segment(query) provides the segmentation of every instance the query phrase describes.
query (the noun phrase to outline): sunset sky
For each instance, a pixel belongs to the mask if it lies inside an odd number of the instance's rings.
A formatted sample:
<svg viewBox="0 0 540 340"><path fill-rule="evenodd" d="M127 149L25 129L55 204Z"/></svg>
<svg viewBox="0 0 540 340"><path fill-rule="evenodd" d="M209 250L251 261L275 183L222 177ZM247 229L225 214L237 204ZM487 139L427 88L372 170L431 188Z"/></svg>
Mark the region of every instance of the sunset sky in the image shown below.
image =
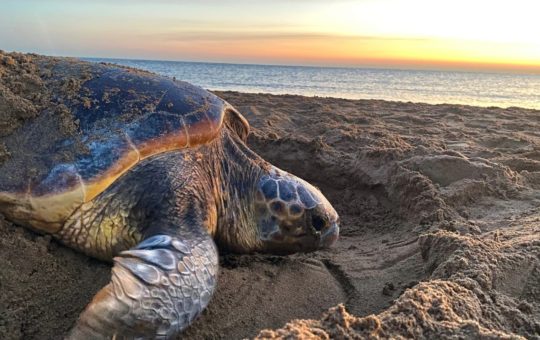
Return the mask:
<svg viewBox="0 0 540 340"><path fill-rule="evenodd" d="M92 1L0 1L0 49L56 55L245 63L416 68L439 68L487 70L511 70L540 73L540 0L491 1L477 0L390 0L324 1L318 0L230 1L206 0L198 1L164 0L154 1L132 0Z"/></svg>

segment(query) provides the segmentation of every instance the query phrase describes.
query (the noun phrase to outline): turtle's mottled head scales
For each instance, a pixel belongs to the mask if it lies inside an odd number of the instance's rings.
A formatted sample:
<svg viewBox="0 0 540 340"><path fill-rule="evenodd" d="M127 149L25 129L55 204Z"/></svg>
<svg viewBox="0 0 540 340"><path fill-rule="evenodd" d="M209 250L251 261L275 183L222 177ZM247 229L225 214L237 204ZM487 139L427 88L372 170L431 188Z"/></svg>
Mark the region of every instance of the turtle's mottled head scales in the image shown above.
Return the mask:
<svg viewBox="0 0 540 340"><path fill-rule="evenodd" d="M264 251L282 253L303 252L310 251L331 246L338 239L339 229L339 218L333 207L319 190L302 179L274 167L270 172L261 177L257 186L256 199L256 214L259 237L263 243Z"/></svg>

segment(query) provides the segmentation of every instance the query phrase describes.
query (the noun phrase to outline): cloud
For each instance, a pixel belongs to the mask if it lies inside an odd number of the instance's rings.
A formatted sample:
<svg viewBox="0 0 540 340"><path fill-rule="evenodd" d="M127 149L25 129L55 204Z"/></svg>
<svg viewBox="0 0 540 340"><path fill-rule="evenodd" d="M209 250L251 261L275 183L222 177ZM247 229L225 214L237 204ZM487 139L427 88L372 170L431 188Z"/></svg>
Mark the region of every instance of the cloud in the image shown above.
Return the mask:
<svg viewBox="0 0 540 340"><path fill-rule="evenodd" d="M432 39L428 38L401 37L393 36L350 35L329 33L307 32L280 32L264 31L246 32L246 30L230 31L226 31L184 30L175 32L163 33L153 33L144 36L148 38L157 39L168 41L255 41L278 40L332 40L363 41L428 41Z"/></svg>

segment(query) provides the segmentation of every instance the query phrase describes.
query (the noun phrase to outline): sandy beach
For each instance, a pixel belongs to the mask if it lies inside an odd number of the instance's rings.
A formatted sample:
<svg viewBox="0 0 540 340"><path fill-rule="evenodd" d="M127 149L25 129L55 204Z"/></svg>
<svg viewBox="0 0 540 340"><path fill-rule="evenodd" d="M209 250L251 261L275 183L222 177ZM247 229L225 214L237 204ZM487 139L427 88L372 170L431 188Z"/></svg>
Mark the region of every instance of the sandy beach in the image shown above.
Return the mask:
<svg viewBox="0 0 540 340"><path fill-rule="evenodd" d="M207 310L182 336L189 339L358 338L540 338L540 111L518 108L488 108L458 105L432 105L415 103L224 92L215 92L245 115L252 127L248 145L268 161L317 185L333 204L340 215L342 223L341 237L333 249L289 256L222 254L218 288ZM50 237L35 234L0 218L0 339L60 339L66 334L90 299L110 279L110 265L87 257L63 246ZM9 82L0 83L0 163L12 152L3 142L17 133L26 122L39 116L38 109L7 110L17 103L31 107L33 86L40 87L39 77L30 73L11 74L5 60L0 72Z"/></svg>

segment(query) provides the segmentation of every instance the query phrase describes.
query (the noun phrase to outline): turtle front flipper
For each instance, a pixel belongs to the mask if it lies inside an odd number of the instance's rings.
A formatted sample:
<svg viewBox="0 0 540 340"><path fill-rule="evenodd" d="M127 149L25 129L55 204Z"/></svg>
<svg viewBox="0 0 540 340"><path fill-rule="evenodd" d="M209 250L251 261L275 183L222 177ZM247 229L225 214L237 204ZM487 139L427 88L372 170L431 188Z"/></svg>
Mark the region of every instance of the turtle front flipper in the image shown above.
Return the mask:
<svg viewBox="0 0 540 340"><path fill-rule="evenodd" d="M169 339L188 326L208 304L215 288L218 269L218 253L213 241L204 230L195 235L191 234L187 239L172 234L158 234L148 237L132 249L120 253L114 260L111 282L99 291L81 315L76 325L67 338L72 339L149 338Z"/></svg>

